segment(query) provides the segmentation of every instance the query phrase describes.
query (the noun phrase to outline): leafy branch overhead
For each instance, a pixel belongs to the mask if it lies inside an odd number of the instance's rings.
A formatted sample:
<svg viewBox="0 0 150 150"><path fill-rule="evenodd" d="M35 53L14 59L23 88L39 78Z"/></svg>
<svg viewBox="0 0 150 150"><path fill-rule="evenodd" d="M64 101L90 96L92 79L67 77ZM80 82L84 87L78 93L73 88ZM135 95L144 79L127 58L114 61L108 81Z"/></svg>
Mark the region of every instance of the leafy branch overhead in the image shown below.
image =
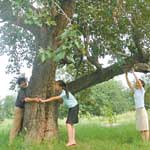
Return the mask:
<svg viewBox="0 0 150 150"><path fill-rule="evenodd" d="M41 48L39 51L39 55L41 59L42 62L44 62L48 59L51 59L57 62L59 62L63 60L65 60L65 62L70 62L74 63L75 60L73 59L77 54L77 56L82 55L82 56L86 55L86 53L85 49L84 44L81 39L83 35L82 34L79 30L78 31L77 25L72 25L65 29L64 31L58 38L60 39L61 43L59 47L55 50L50 49L52 48L46 49Z"/></svg>

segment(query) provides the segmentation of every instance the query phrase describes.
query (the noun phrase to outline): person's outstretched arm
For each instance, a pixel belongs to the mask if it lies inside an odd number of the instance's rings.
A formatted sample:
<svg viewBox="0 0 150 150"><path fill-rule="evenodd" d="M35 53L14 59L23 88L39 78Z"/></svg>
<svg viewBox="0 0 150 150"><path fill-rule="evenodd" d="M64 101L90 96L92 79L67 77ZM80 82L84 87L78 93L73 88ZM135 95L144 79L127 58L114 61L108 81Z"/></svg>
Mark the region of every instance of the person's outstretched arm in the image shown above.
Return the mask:
<svg viewBox="0 0 150 150"><path fill-rule="evenodd" d="M143 87L141 82L136 75L134 71L134 69L132 69L133 76L135 77L136 81L138 84L141 89Z"/></svg>
<svg viewBox="0 0 150 150"><path fill-rule="evenodd" d="M130 81L129 81L128 77L128 73L126 71L125 76L126 80L129 87L133 92L134 88Z"/></svg>
<svg viewBox="0 0 150 150"><path fill-rule="evenodd" d="M39 102L40 101L39 98L35 97L37 98L31 98L27 97L23 100L26 102Z"/></svg>
<svg viewBox="0 0 150 150"><path fill-rule="evenodd" d="M40 102L48 102L57 101L61 99L61 97L59 96L56 96L43 100L41 98Z"/></svg>

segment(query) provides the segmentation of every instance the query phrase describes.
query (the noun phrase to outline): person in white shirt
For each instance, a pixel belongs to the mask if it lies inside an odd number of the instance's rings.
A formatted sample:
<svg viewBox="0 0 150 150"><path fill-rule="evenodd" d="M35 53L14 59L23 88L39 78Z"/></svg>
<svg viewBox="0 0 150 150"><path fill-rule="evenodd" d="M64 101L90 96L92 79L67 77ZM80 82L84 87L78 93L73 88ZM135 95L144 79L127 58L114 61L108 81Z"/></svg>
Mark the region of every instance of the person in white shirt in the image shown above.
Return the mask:
<svg viewBox="0 0 150 150"><path fill-rule="evenodd" d="M133 69L132 70L133 76L134 76L136 81L134 86L133 83L132 85L128 78L128 74L126 71L125 75L127 83L129 87L133 92L134 93L134 97L136 113L136 128L139 132L140 131L142 139L145 141L148 141L149 139L149 131L148 116L145 108L144 101L144 96L145 92L144 88L145 84L143 80L137 78L137 77Z"/></svg>
<svg viewBox="0 0 150 150"><path fill-rule="evenodd" d="M76 99L72 94L72 93L68 91L67 86L65 82L61 80L57 80L59 81L56 81L55 86L55 90L59 92L60 94L59 96L55 96L47 99L46 100L42 100L42 99L39 101L44 102L48 102L62 100L64 104L68 107L69 111L68 109L68 114L66 122L66 125L68 133L68 144L67 142L66 146L75 146L76 144L75 135L75 131L74 124L78 123L78 119L79 105Z"/></svg>

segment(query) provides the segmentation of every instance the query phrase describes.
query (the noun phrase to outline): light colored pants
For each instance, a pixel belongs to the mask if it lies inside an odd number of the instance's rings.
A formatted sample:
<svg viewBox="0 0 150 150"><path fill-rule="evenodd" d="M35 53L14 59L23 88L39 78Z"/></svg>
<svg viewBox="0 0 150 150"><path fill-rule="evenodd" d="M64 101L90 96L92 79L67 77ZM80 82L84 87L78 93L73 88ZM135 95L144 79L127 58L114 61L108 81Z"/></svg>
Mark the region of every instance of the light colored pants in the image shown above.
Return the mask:
<svg viewBox="0 0 150 150"><path fill-rule="evenodd" d="M10 132L9 143L11 144L15 138L18 134L21 129L22 126L23 116L24 109L17 107L15 107L15 110L13 124Z"/></svg>
<svg viewBox="0 0 150 150"><path fill-rule="evenodd" d="M149 129L148 117L146 109L144 107L142 108L137 108L136 111L136 129L140 131L148 131Z"/></svg>

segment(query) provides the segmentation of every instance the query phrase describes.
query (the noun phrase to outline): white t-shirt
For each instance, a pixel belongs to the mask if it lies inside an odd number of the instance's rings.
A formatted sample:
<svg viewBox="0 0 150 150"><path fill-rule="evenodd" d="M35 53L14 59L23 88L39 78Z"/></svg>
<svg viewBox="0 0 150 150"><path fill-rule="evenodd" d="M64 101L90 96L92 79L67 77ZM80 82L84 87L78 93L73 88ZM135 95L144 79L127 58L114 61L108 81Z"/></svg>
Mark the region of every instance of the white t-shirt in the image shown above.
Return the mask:
<svg viewBox="0 0 150 150"><path fill-rule="evenodd" d="M66 93L63 89L62 92L60 95L60 96L63 100L64 104L69 108L71 108L77 105L78 103L75 97L69 92L69 97L66 96Z"/></svg>
<svg viewBox="0 0 150 150"><path fill-rule="evenodd" d="M134 98L135 104L135 108L138 108L145 107L144 102L144 97L145 91L143 87L140 89L134 89Z"/></svg>

